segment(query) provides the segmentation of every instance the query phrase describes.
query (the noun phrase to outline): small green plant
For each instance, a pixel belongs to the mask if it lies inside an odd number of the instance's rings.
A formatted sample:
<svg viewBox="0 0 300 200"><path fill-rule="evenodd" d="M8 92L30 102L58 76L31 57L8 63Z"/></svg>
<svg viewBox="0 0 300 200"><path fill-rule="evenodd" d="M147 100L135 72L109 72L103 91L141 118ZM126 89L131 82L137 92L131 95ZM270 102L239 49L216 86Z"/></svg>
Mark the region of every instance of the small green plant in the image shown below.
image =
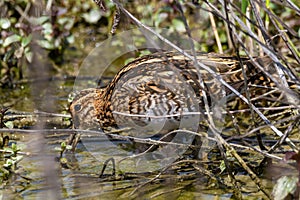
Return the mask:
<svg viewBox="0 0 300 200"><path fill-rule="evenodd" d="M4 181L8 180L11 174L12 174L16 171L17 167L17 165L23 158L23 156L22 155L18 155L18 153L20 150L19 146L17 144L13 143L12 142L11 146L2 146L1 149L2 154L0 162L1 163L0 170L0 181L1 183ZM8 137L4 136L6 137L1 136L2 140L3 141L7 139L4 139ZM5 144L7 143L5 142L4 142Z"/></svg>
<svg viewBox="0 0 300 200"><path fill-rule="evenodd" d="M67 150L71 150L72 148L72 146L71 145L67 145L67 143L65 142L61 142L61 143L60 147L55 147L55 151L56 151L60 153L60 158L59 156L60 160L63 156L63 153Z"/></svg>
<svg viewBox="0 0 300 200"><path fill-rule="evenodd" d="M64 153L67 151L71 151L71 152L75 150L75 146L77 145L78 141L79 138L75 137L71 137L71 138L75 139L70 142L73 144L69 145L68 143L70 143L69 141L63 142L62 141L60 147L56 147L55 150L56 151L60 153L60 155L57 159L60 163L63 168L74 168L75 165L71 162L69 161L67 157L64 157ZM75 143L77 144L74 144Z"/></svg>

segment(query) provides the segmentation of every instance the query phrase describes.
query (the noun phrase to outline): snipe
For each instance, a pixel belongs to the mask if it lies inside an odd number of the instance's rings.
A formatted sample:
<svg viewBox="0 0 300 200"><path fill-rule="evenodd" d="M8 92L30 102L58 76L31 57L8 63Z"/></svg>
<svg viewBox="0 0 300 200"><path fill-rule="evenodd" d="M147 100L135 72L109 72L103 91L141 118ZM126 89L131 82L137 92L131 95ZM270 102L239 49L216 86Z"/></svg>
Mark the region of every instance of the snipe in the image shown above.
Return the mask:
<svg viewBox="0 0 300 200"><path fill-rule="evenodd" d="M217 93L222 93L216 80L209 74L201 69L201 75L205 86L201 88L199 74L193 62L179 53L169 52L164 54L156 53L139 58L131 62L122 68L107 87L102 89L87 89L80 92L71 103L70 108L73 120L74 128L85 129L90 129L101 128L105 130L111 127L135 126L141 129L133 134L139 135L141 132L156 132L156 128L152 126L147 126L150 124L161 124L163 119L164 127L160 127L160 130L170 130L178 128L181 114L185 112L194 112L203 107L203 101L202 94L205 89L210 98ZM242 58L242 65L240 63L236 57L216 54L207 54L197 53L197 60L211 68L218 74L228 83L237 89L242 88L244 84L244 77L241 67L243 65L246 73L246 78L249 83L255 81L264 74L257 69L248 58ZM266 57L259 57L254 60L269 70L271 69L272 63L270 59ZM227 96L231 91L225 89ZM152 117L157 115L157 119ZM158 116L165 116L161 118Z"/></svg>

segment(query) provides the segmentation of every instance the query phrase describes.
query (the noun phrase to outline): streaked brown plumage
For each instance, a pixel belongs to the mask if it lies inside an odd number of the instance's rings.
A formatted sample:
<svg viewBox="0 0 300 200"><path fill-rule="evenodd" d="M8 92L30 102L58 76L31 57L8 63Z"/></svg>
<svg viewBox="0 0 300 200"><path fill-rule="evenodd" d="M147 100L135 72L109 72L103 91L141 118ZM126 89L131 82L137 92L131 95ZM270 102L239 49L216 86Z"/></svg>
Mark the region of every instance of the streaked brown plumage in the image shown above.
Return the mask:
<svg viewBox="0 0 300 200"><path fill-rule="evenodd" d="M171 130L177 128L179 119L178 114L185 112L192 112L197 110L197 105L201 109L203 105L202 93L204 89L208 93L209 97L221 92L216 80L209 74L205 71L201 69L201 75L206 87L202 88L198 77L198 73L193 62L179 53L169 52L162 55L157 53L141 57L131 62L122 68L109 85L103 89L88 89L81 91L73 101L70 107L74 125L74 128L87 129L101 128L105 130L110 127L137 126L146 128L142 131L151 131L153 127L147 127L147 124L156 120L159 125L162 119L154 119L146 116L176 115L178 116L164 118L167 130ZM237 58L229 56L216 54L205 54L197 53L197 60L206 65L222 76L225 81L237 89L242 87L244 83L244 78L240 64ZM247 80L251 82L264 74L255 68L250 60L246 58L242 58L242 62L245 67ZM272 62L267 56L254 59L268 71L272 70ZM117 113L124 113L125 115L115 114ZM226 89L227 94L230 92ZM136 115L143 115L144 117Z"/></svg>

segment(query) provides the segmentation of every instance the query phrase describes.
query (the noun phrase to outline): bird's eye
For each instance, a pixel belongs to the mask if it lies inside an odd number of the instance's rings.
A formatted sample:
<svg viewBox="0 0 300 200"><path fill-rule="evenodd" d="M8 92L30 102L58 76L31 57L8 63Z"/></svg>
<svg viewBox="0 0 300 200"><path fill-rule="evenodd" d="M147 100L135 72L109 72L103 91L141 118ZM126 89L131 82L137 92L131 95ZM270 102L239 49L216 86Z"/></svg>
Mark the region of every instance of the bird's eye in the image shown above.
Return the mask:
<svg viewBox="0 0 300 200"><path fill-rule="evenodd" d="M80 104L76 104L74 107L74 110L77 112L81 110L81 105Z"/></svg>

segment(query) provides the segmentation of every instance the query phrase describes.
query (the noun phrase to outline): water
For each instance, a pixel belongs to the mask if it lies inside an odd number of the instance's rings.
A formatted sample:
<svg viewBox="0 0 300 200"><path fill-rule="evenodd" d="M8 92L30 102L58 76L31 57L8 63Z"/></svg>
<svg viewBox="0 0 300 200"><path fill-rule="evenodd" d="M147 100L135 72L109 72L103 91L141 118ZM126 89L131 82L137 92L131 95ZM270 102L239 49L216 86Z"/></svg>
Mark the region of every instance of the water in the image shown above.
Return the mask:
<svg viewBox="0 0 300 200"><path fill-rule="evenodd" d="M78 143L75 153L67 152L62 155L68 161L64 165L59 162L60 153L54 150L59 146L70 137L71 119L68 109L69 103L69 94L73 92L73 87L76 76L76 71L80 68L80 64L95 45L95 43L89 43L85 46L80 45L84 37L78 41L77 48L72 48L66 51L65 62L60 71L49 71L49 77L32 77L22 82L17 83L15 89L1 89L0 105L10 108L4 119L8 121L13 121L15 128L25 129L29 132L3 133L10 136L12 142L16 143L26 155L17 165L15 173L3 184L0 193L3 199L56 199L60 198L67 199L137 199L231 199L235 187L229 179L227 174L220 171L222 160L219 153L213 153L210 162L202 160L181 163L167 168L157 177L162 169L154 171L145 170L155 164L142 162L131 165L129 161L122 161L123 167L119 166L116 158L116 176L114 180L110 175L114 169L110 161L104 173L104 178L99 178L104 162L115 154L117 146L107 145L110 139L95 140L87 141L88 134L83 135L84 143ZM263 199L264 195L257 187L236 161L228 160L235 174L243 196L248 199ZM91 72L90 77L77 77L76 82L83 87L95 87L98 76ZM251 151L243 150L246 160L256 165L264 158ZM261 180L270 194L274 183L273 176ZM109 68L110 71L104 74L111 77L120 67L126 58L121 61L116 61L112 64L119 66ZM294 174L298 174L295 170L284 165L283 169L287 169ZM275 168L267 168L270 175L278 167L275 164ZM141 169L145 168L144 172L134 173L137 167ZM103 79L101 84L105 85L110 79ZM258 147L255 139L252 146ZM217 181L215 177L220 177L221 182ZM101 55L97 61L101 63ZM250 125L243 124L244 128ZM39 131L30 131L31 128ZM252 121L247 119L247 124ZM46 132L49 128L52 132Z"/></svg>

